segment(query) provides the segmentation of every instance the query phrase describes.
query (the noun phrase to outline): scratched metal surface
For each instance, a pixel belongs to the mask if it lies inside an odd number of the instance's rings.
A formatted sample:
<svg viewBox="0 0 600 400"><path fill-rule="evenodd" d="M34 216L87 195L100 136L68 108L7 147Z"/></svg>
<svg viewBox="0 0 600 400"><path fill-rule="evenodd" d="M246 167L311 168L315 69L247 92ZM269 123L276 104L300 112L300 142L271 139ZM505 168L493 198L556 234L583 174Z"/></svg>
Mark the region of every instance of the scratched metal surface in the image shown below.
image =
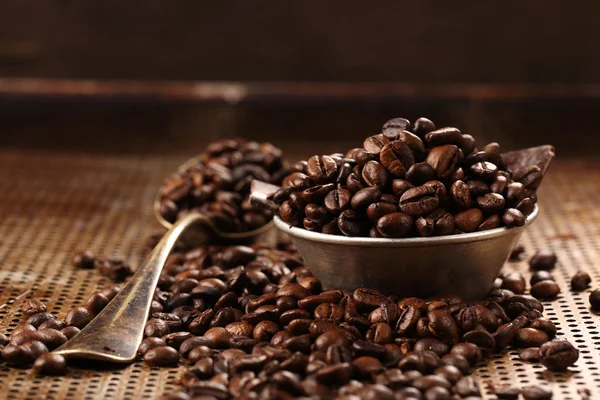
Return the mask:
<svg viewBox="0 0 600 400"><path fill-rule="evenodd" d="M97 288L110 283L93 271L72 269L69 262L75 250L89 248L97 253L124 257L136 264L139 259L144 238L159 228L151 214L151 203L156 189L165 174L182 161L181 157L155 157L90 155L59 153L0 151L0 332L11 332L21 320L20 305L24 299L36 297L46 301L50 312L64 314L72 304L82 304ZM490 393L491 385L509 384L522 386L537 383L547 383L554 389L556 399L579 399L578 389L586 388L600 397L600 316L589 311L587 299L590 290L577 295L569 290L568 283L575 270L584 269L592 275L594 287L600 287L600 162L557 160L551 168L541 192L541 216L521 240L530 256L536 248L550 247L559 254L559 267L553 272L563 291L558 300L546 303L546 314L559 326L559 335L567 337L580 348L581 358L568 373L552 374L539 365L520 362L515 351L494 355L474 370L486 398L495 399ZM66 377L36 377L28 369L10 369L0 362L0 399L126 399L131 398L154 399L175 388L180 369L152 369L138 362L123 369L72 369ZM526 261L506 264L506 269L519 269L529 278Z"/></svg>

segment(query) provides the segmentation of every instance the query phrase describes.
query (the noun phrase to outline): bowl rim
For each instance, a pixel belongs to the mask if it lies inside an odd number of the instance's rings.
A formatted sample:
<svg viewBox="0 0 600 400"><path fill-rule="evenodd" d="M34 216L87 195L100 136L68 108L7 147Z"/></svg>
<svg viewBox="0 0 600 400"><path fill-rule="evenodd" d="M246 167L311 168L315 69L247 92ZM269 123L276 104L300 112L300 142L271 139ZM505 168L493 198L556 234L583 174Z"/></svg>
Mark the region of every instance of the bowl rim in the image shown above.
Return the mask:
<svg viewBox="0 0 600 400"><path fill-rule="evenodd" d="M532 212L527 218L523 226L510 228L506 227L502 227L479 232L430 237L390 238L350 237L313 232L305 229L288 225L277 216L274 217L274 222L279 230L293 237L296 237L315 242L343 245L373 247L413 247L439 245L445 245L470 243L489 240L511 234L515 234L521 231L531 224L538 217L539 211L537 203Z"/></svg>

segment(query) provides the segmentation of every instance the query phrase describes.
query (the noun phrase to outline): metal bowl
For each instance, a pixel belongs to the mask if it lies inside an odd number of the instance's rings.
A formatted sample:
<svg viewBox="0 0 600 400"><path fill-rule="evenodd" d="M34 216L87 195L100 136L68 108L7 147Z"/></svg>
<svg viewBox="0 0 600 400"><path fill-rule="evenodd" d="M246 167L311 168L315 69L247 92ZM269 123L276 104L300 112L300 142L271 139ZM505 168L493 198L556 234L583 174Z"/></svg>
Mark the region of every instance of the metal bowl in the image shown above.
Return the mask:
<svg viewBox="0 0 600 400"><path fill-rule="evenodd" d="M337 288L353 290L359 287L375 288L386 294L394 294L401 297L410 296L427 297L454 293L464 299L481 299L489 292L504 263L526 227L536 219L538 212L537 204L522 227L500 228L479 232L438 237L393 239L339 236L312 232L301 228L291 227L276 216L275 224L283 233L287 233L305 259L307 265L326 288Z"/></svg>

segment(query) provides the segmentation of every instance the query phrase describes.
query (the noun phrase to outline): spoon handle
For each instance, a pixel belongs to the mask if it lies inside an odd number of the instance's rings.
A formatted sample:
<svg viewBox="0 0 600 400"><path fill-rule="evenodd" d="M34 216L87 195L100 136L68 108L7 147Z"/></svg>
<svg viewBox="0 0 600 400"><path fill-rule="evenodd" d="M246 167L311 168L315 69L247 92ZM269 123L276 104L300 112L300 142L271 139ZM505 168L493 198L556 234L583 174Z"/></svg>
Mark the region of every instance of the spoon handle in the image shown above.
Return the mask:
<svg viewBox="0 0 600 400"><path fill-rule="evenodd" d="M106 307L84 329L54 352L71 358L83 358L122 363L130 363L136 358L138 348L142 340L146 321L159 277L167 258L182 235L192 233L201 233L203 240L207 240L212 230L212 224L203 214L192 212L176 222L153 250L145 262L135 273L130 280ZM199 227L203 229L194 229Z"/></svg>

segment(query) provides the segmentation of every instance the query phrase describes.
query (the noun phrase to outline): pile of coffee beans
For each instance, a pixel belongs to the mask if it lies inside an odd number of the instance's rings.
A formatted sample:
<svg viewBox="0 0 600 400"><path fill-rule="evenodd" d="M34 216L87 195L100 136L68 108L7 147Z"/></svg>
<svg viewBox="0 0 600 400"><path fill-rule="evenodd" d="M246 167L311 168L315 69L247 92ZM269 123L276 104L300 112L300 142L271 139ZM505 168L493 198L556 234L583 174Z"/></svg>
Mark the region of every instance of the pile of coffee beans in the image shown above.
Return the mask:
<svg viewBox="0 0 600 400"><path fill-rule="evenodd" d="M273 211L254 208L249 202L250 182L255 179L279 185L289 171L281 150L269 143L260 143L238 139L229 139L209 143L206 152L198 158L198 162L188 167L185 171L170 176L164 183L161 189L160 214L167 221L172 223L191 210L206 214L222 232L244 232L258 229L271 220Z"/></svg>
<svg viewBox="0 0 600 400"><path fill-rule="evenodd" d="M272 198L279 206L279 215L286 223L312 231L338 235L395 238L414 236L438 236L486 230L500 227L522 226L537 200L536 190L542 181L542 172L538 166L532 165L511 172L505 171L498 143L489 143L479 150L473 137L453 127L437 128L430 119L420 118L413 123L403 118L395 118L383 124L382 133L366 138L362 148L354 148L344 154L316 155L291 167L293 172L284 179L282 188Z"/></svg>
<svg viewBox="0 0 600 400"><path fill-rule="evenodd" d="M204 246L171 254L159 280L139 352L145 363L154 367L189 365L181 377L182 391L169 395L168 399L188 399L203 396L218 398L291 398L298 395L325 398L340 396L391 399L424 399L481 398L480 389L469 374L473 366L494 352L510 347L523 349L520 354L523 360L542 363L549 371L564 371L577 361L579 352L570 342L556 337L557 327L543 316L543 303L526 293L525 278L514 273L505 273L485 300L465 302L453 295L428 299L395 297L367 288L359 288L351 292L333 289L325 290L302 261L294 246L282 242L275 248L264 245L246 246ZM35 373L60 375L68 372L64 357L48 353L64 343L92 320L121 289L110 285L93 294L84 306L73 307L62 319L49 314L44 303L27 299L22 306L24 321L9 337L0 334L0 354L9 366L33 366ZM495 388L498 398L509 399L522 394L525 399L548 399L552 392L537 386L522 388L503 386ZM88 251L75 256L89 268L94 258ZM540 269L533 274L532 280L548 281L548 270Z"/></svg>
<svg viewBox="0 0 600 400"><path fill-rule="evenodd" d="M121 282L133 274L132 269L128 263L121 259L112 257L98 257L88 250L76 252L71 262L74 267L84 269L91 269L95 268L97 270L103 275L116 282Z"/></svg>

